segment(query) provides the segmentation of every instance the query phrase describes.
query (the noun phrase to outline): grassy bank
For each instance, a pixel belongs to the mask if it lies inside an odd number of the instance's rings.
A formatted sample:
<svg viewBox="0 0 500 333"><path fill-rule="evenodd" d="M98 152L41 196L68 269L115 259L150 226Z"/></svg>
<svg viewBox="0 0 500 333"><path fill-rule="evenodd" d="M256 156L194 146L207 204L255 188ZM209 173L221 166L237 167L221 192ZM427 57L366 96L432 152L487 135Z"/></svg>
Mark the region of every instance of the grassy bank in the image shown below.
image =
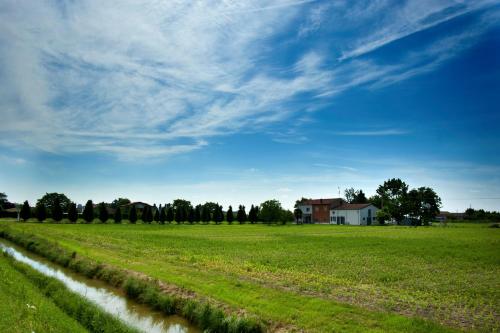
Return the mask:
<svg viewBox="0 0 500 333"><path fill-rule="evenodd" d="M498 328L500 258L499 253L499 232L495 229L455 225L447 228L368 227L328 226L300 226L272 227L257 225L210 226L196 225L165 226L151 225L71 225L14 224L14 230L32 232L47 239L55 240L69 250L99 261L136 271L226 304L235 310L242 309L267 321L311 331L391 331L436 332L447 331L444 327L421 319L428 319L450 327L489 331Z"/></svg>
<svg viewBox="0 0 500 333"><path fill-rule="evenodd" d="M198 326L208 331L233 333L240 332L256 333L261 332L265 329L260 322L254 318L242 315L236 316L224 311L219 307L204 299L197 298L190 294L180 292L167 294L161 289L162 285L152 279L114 267L102 264L84 257L77 256L76 252L67 251L54 243L33 235L5 228L0 230L0 237L6 238L25 248L65 267L69 268L90 278L97 278L105 281L116 287L122 288L129 297L167 314L180 314ZM62 308L71 311L72 315L83 313L83 319L89 319L91 324L97 324L105 328L108 322L93 319L95 310L91 307L85 309L79 299L70 297L64 298L57 292L57 288L49 288L55 283L49 282L50 278L43 279L22 265L14 262L13 264L21 270L42 288L45 293L61 303ZM121 332L120 327L102 332ZM116 324L111 321L111 327ZM49 289L44 289L48 285Z"/></svg>
<svg viewBox="0 0 500 333"><path fill-rule="evenodd" d="M10 259L1 254L0 256L0 332L11 332L15 333L28 332L69 332L82 333L88 331L83 327L77 321L66 314L49 299L25 276L14 268L10 263Z"/></svg>

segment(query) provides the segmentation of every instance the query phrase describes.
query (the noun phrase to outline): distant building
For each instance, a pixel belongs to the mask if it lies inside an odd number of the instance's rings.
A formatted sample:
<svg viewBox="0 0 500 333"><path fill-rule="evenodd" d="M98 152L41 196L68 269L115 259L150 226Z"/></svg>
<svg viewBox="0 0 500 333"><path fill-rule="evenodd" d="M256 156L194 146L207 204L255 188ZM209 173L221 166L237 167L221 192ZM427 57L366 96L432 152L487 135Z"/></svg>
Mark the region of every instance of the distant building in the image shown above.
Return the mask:
<svg viewBox="0 0 500 333"><path fill-rule="evenodd" d="M135 206L136 210L140 211L144 211L143 210L146 206L151 207L153 207L152 206L146 203L137 201L139 202L132 202L128 204L123 205L122 207L126 207L128 211L132 206Z"/></svg>
<svg viewBox="0 0 500 333"><path fill-rule="evenodd" d="M314 199L304 200L299 203L298 207L302 212L302 217L298 222L307 223L330 223L330 209L340 206L346 202L341 198L331 198L329 199Z"/></svg>
<svg viewBox="0 0 500 333"><path fill-rule="evenodd" d="M341 205L330 209L330 224L355 225L370 225L376 222L376 213L378 210L378 208L372 204L368 203L364 204L353 204L345 203Z"/></svg>

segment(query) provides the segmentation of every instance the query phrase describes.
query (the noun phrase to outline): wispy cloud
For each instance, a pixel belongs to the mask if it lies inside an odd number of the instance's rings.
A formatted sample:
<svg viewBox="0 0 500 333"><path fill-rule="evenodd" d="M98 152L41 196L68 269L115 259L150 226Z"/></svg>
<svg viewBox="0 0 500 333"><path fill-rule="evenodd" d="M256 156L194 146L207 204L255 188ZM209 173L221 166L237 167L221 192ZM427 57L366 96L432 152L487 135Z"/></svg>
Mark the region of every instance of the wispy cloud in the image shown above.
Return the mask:
<svg viewBox="0 0 500 333"><path fill-rule="evenodd" d="M457 53L486 28L481 26L405 54L393 63L379 63L372 59L355 59L395 40L463 14L490 5L493 1L457 2L409 1L402 7L389 11L385 19L375 20L387 5L383 0L364 5L341 1L330 4L313 1L243 1L201 2L95 1L67 2L7 0L3 2L0 14L0 99L2 144L34 147L40 150L63 154L93 152L112 154L122 158L159 157L194 151L208 145L211 137L246 131L261 131L271 134L276 142L301 143L309 140L295 128L283 131L269 131L269 124L283 121L321 105L322 101L351 88L364 85L377 89L431 70ZM330 13L341 10L358 19L381 22L369 37L354 35L351 43L344 46L343 62L333 62L324 49L298 47L295 59L277 67L268 65L274 59L273 38L289 34L291 39L305 38L326 27ZM384 130L346 133L338 135L398 135L405 134ZM304 20L303 13L307 5L311 12Z"/></svg>
<svg viewBox="0 0 500 333"><path fill-rule="evenodd" d="M352 131L334 132L335 135L346 136L384 136L405 135L410 133L410 132L406 130L394 129L384 129L382 130L374 130L356 131Z"/></svg>

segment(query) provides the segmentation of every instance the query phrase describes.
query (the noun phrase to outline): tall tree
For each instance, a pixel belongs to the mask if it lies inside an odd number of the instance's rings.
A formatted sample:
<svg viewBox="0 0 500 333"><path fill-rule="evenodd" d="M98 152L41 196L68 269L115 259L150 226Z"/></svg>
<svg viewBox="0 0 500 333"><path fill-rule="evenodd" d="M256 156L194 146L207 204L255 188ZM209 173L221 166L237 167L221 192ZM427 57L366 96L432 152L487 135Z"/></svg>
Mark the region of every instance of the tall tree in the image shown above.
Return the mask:
<svg viewBox="0 0 500 333"><path fill-rule="evenodd" d="M72 203L70 203L68 210L68 220L73 223L75 223L76 222L78 218L78 214L76 205L73 201Z"/></svg>
<svg viewBox="0 0 500 333"><path fill-rule="evenodd" d="M302 210L298 208L295 208L294 211L294 216L297 224L302 224Z"/></svg>
<svg viewBox="0 0 500 333"><path fill-rule="evenodd" d="M99 219L100 219L102 223L106 223L109 218L109 216L106 205L104 202L101 202L98 207L99 215Z"/></svg>
<svg viewBox="0 0 500 333"><path fill-rule="evenodd" d="M7 196L4 192L0 192L0 208L5 208L5 204L7 204L8 203Z"/></svg>
<svg viewBox="0 0 500 333"><path fill-rule="evenodd" d="M201 220L206 224L210 222L211 220L211 215L210 208L204 205L203 207L202 205L201 216Z"/></svg>
<svg viewBox="0 0 500 333"><path fill-rule="evenodd" d="M257 222L257 215L256 208L252 203L248 216L248 220L249 220L251 224L253 224Z"/></svg>
<svg viewBox="0 0 500 333"><path fill-rule="evenodd" d="M232 206L230 205L226 214L226 219L228 223L228 224L232 224L233 220L234 222L234 217L233 213Z"/></svg>
<svg viewBox="0 0 500 333"><path fill-rule="evenodd" d="M158 223L160 222L160 215L161 203L160 206L160 210L156 205L155 203L154 208L154 216L153 220Z"/></svg>
<svg viewBox="0 0 500 333"><path fill-rule="evenodd" d="M45 206L43 203L37 203L36 210L36 215L37 219L39 222L43 222L47 217L47 214Z"/></svg>
<svg viewBox="0 0 500 333"><path fill-rule="evenodd" d="M353 187L345 189L344 194L345 198L348 203L354 203L355 198L356 198L358 191L356 191Z"/></svg>
<svg viewBox="0 0 500 333"><path fill-rule="evenodd" d="M281 204L278 200L272 199L274 200L268 200L264 202L260 205L260 217L264 222L268 224L273 223L280 221L281 214L282 212L282 208Z"/></svg>
<svg viewBox="0 0 500 333"><path fill-rule="evenodd" d="M420 188L409 191L407 198L409 213L412 217L419 219L420 224L429 225L429 223L439 212L441 205L441 199L432 188L426 187L420 187Z"/></svg>
<svg viewBox="0 0 500 333"><path fill-rule="evenodd" d="M53 211L56 201L57 200L58 200L59 208L61 208L61 212L63 211L67 211L71 202L71 200L65 195L61 193L57 193L53 192L55 193L46 193L42 198L38 199L37 204L40 203L44 204L51 214L53 218L54 213ZM61 215L61 220L62 218L62 213Z"/></svg>
<svg viewBox="0 0 500 333"><path fill-rule="evenodd" d="M84 210L82 214L83 219L88 223L90 223L93 221L94 217L93 203L92 200L88 200L85 206Z"/></svg>
<svg viewBox="0 0 500 333"><path fill-rule="evenodd" d="M28 220L31 216L31 209L27 200L25 201L24 202L20 212L20 218L24 221Z"/></svg>
<svg viewBox="0 0 500 333"><path fill-rule="evenodd" d="M190 224L193 224L195 220L195 211L193 207L191 206L190 205L187 219Z"/></svg>
<svg viewBox="0 0 500 333"><path fill-rule="evenodd" d="M172 223L174 220L174 211L172 206L171 205L167 205L166 217L166 221L169 221L167 222Z"/></svg>
<svg viewBox="0 0 500 333"><path fill-rule="evenodd" d="M214 216L213 214L213 219L216 224L220 224L224 219L224 214L222 210L222 206L217 205L217 206L215 209Z"/></svg>
<svg viewBox="0 0 500 333"><path fill-rule="evenodd" d="M398 224L403 220L404 216L408 213L407 200L408 185L399 178L394 178L386 181L381 185L378 188L376 192L381 198L382 204L382 208L386 208L392 218L396 220Z"/></svg>
<svg viewBox="0 0 500 333"><path fill-rule="evenodd" d="M245 206L241 205L240 204L237 213L237 218L236 216L237 221L241 224L245 223L247 219L247 215L245 210Z"/></svg>
<svg viewBox="0 0 500 333"><path fill-rule="evenodd" d="M199 223L200 221L201 223L201 211L202 207L199 203L199 205L196 205L195 210L194 217L194 221Z"/></svg>
<svg viewBox="0 0 500 333"><path fill-rule="evenodd" d="M114 223L116 224L120 224L122 222L122 218L121 207L119 206L117 206L115 210L114 219Z"/></svg>
<svg viewBox="0 0 500 333"><path fill-rule="evenodd" d="M161 224L165 224L166 218L166 208L160 206L160 212L159 223Z"/></svg>
<svg viewBox="0 0 500 333"><path fill-rule="evenodd" d="M52 219L58 222L62 220L63 216L63 212L60 201L59 202L59 197L55 197L54 201L52 204Z"/></svg>
<svg viewBox="0 0 500 333"><path fill-rule="evenodd" d="M354 201L353 203L359 204L363 204L368 203L368 199L367 199L365 194L361 189L359 190L358 190L354 199Z"/></svg>
<svg viewBox="0 0 500 333"><path fill-rule="evenodd" d="M136 223L138 219L137 210L134 204L130 207L129 216L129 221L131 224L135 224Z"/></svg>

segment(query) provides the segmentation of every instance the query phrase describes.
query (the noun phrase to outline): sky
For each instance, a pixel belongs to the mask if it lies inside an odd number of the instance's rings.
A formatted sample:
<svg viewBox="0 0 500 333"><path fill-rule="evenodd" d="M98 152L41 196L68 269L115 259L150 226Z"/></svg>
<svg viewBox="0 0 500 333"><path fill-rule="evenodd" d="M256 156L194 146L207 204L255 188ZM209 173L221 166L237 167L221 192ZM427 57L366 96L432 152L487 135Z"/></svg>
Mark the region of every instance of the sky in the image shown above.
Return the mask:
<svg viewBox="0 0 500 333"><path fill-rule="evenodd" d="M301 197L322 198L337 197L351 186L370 195L388 178L401 178L412 187L430 186L442 197L443 210L462 211L469 207L500 211L500 1L422 0L327 1L287 0L160 1L4 0L0 4L0 190L16 203L28 199L33 205L45 192L62 192L79 204L89 199L109 202L118 197L161 204L182 197L194 203L213 201L223 205L256 204L275 197L288 209Z"/></svg>

